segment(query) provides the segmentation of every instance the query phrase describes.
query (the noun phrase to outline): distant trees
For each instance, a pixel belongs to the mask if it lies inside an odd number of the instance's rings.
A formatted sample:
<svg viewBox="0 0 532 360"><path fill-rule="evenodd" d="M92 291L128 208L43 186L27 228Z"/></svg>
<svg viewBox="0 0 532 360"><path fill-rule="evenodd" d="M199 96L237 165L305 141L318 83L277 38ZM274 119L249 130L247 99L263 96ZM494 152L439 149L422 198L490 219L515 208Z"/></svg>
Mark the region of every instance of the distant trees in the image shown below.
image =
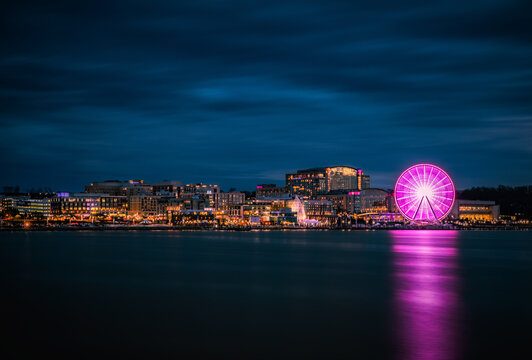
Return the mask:
<svg viewBox="0 0 532 360"><path fill-rule="evenodd" d="M16 186L3 186L3 193L8 194L19 194L20 192L20 188L17 184Z"/></svg>

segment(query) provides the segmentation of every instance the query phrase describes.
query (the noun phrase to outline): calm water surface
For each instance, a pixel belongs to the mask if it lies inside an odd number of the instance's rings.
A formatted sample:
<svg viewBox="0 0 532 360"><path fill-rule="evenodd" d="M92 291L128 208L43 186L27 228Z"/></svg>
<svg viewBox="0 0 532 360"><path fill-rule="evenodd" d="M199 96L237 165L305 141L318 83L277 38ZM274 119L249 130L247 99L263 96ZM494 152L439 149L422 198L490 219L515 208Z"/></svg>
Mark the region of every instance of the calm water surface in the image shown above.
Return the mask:
<svg viewBox="0 0 532 360"><path fill-rule="evenodd" d="M31 353L65 355L75 358L116 357L141 358L184 358L271 359L286 358L435 360L452 359L532 359L532 232L417 231L335 232L331 231L267 232L92 232L0 233L1 313L4 332L1 351L10 358L23 357Z"/></svg>

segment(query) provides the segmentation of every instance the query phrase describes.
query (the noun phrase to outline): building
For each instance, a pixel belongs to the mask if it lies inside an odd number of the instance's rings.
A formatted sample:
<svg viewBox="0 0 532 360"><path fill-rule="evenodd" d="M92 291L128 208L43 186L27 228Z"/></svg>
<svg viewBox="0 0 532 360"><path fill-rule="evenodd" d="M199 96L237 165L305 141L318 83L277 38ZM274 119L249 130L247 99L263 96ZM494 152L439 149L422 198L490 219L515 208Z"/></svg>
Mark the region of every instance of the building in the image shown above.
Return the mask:
<svg viewBox="0 0 532 360"><path fill-rule="evenodd" d="M114 196L106 194L88 194L86 193L72 194L64 192L62 193L58 193L56 197L51 198L51 214L56 215L75 216L73 215L90 216L100 214L110 216L125 216L128 209L128 200L126 196Z"/></svg>
<svg viewBox="0 0 532 360"><path fill-rule="evenodd" d="M306 220L314 220L318 221L323 225L331 225L336 223L337 217L336 213L334 210L332 201L326 200L304 200L303 203L305 214Z"/></svg>
<svg viewBox="0 0 532 360"><path fill-rule="evenodd" d="M316 196L316 199L321 200L327 200L332 201L333 207L337 214L353 214L360 213L360 191L335 190L325 194Z"/></svg>
<svg viewBox="0 0 532 360"><path fill-rule="evenodd" d="M221 192L219 185L207 185L198 183L196 184L188 184L179 188L179 192L178 197L184 199L191 198L195 196L199 196L205 200L205 209L214 211L216 206L215 201L215 196Z"/></svg>
<svg viewBox="0 0 532 360"><path fill-rule="evenodd" d="M282 196L290 193L287 187L278 187L277 185L273 184L259 184L256 189L256 196L257 198L264 197L271 197Z"/></svg>
<svg viewBox="0 0 532 360"><path fill-rule="evenodd" d="M467 200L456 200L454 204L450 213L450 217L454 219L474 221L493 221L498 219L500 214L500 206L496 205L495 201Z"/></svg>
<svg viewBox="0 0 532 360"><path fill-rule="evenodd" d="M245 194L241 192L234 191L232 192L223 192L214 194L215 211L216 217L221 219L228 220L234 220L242 218L241 205L245 203Z"/></svg>
<svg viewBox="0 0 532 360"><path fill-rule="evenodd" d="M245 203L245 194L241 192L234 191L232 192L222 192L214 194L214 201L216 211L223 210L226 206L239 205Z"/></svg>
<svg viewBox="0 0 532 360"><path fill-rule="evenodd" d="M30 199L20 200L16 203L15 207L18 211L20 215L28 215L32 216L39 215L45 218L52 215L51 208L51 198L46 198L44 199Z"/></svg>
<svg viewBox="0 0 532 360"><path fill-rule="evenodd" d="M369 187L369 176L364 174L361 169L356 169L351 167L339 166L337 167L328 167L299 170L294 174L286 174L286 186L289 192L293 194L310 197L336 190L361 190Z"/></svg>
<svg viewBox="0 0 532 360"><path fill-rule="evenodd" d="M128 214L133 216L154 217L158 215L166 215L167 209L166 202L162 201L161 196L149 195L134 195L129 197L129 209Z"/></svg>
<svg viewBox="0 0 532 360"><path fill-rule="evenodd" d="M390 212L389 206L390 202L391 194L384 190L375 188L368 189L360 190L360 214L381 213L385 213Z"/></svg>

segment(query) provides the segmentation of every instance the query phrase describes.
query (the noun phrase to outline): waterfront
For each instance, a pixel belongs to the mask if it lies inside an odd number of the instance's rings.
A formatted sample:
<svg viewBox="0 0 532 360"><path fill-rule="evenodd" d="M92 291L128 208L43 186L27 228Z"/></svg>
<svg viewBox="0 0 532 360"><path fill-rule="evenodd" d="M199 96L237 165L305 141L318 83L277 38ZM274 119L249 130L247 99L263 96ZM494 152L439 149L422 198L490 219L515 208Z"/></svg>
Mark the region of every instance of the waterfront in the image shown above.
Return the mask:
<svg viewBox="0 0 532 360"><path fill-rule="evenodd" d="M61 232L0 232L0 252L4 325L10 330L3 347L12 355L33 351L73 355L77 358L112 357L160 357L261 358L309 358L442 359L527 358L532 355L529 347L532 291L532 236L530 232L400 230L396 231L344 231L178 232L167 231Z"/></svg>

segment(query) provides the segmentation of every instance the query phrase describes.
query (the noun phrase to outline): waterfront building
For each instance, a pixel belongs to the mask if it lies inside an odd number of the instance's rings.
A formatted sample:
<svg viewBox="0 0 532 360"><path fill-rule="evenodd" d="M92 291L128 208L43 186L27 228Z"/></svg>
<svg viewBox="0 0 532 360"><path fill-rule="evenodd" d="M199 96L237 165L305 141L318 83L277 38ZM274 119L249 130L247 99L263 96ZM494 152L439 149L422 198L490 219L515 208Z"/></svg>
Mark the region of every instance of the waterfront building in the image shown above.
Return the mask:
<svg viewBox="0 0 532 360"><path fill-rule="evenodd" d="M500 215L500 206L496 205L495 201L467 200L456 200L450 213L450 217L454 219L474 221L493 221L498 219Z"/></svg>
<svg viewBox="0 0 532 360"><path fill-rule="evenodd" d="M158 215L165 215L167 210L164 202L161 201L161 196L145 195L134 195L129 197L129 208L128 215L136 216L149 217L154 217Z"/></svg>
<svg viewBox="0 0 532 360"><path fill-rule="evenodd" d="M256 196L257 198L264 197L272 197L281 196L289 194L289 191L287 187L278 187L277 185L273 184L259 184L256 189Z"/></svg>
<svg viewBox="0 0 532 360"><path fill-rule="evenodd" d="M217 218L226 221L234 221L242 217L241 205L245 203L245 194L241 192L234 191L232 192L223 192L214 194L215 214Z"/></svg>
<svg viewBox="0 0 532 360"><path fill-rule="evenodd" d="M390 212L389 206L390 202L391 195L386 191L381 189L373 188L368 189L360 190L360 214L374 214Z"/></svg>
<svg viewBox="0 0 532 360"><path fill-rule="evenodd" d="M86 194L88 193L73 194L62 192L64 193L58 193L56 197L51 198L51 215L59 215L74 216L72 215L89 216L98 214L109 215L119 215L123 216L126 214L128 207L128 200L126 196L114 196L106 194Z"/></svg>
<svg viewBox="0 0 532 360"><path fill-rule="evenodd" d="M299 170L294 174L286 174L286 187L290 193L310 197L336 190L349 190L353 189L360 190L369 187L369 176L364 174L362 170L344 166L328 167Z"/></svg>
<svg viewBox="0 0 532 360"><path fill-rule="evenodd" d="M197 226L201 227L206 226L210 227L215 225L215 217L213 212L209 210L185 210L169 208L168 211L168 217L169 223L175 226L190 226L194 227Z"/></svg>
<svg viewBox="0 0 532 360"><path fill-rule="evenodd" d="M52 214L51 211L51 198L45 198L43 199L29 199L19 200L16 202L15 209L17 209L20 215L40 215L44 217L48 217Z"/></svg>
<svg viewBox="0 0 532 360"><path fill-rule="evenodd" d="M314 220L318 221L323 225L331 225L336 223L337 217L336 213L334 210L332 201L326 200L303 200L302 202L304 207L306 220Z"/></svg>
<svg viewBox="0 0 532 360"><path fill-rule="evenodd" d="M256 201L252 201L241 206L242 208L241 213L244 221L252 225L269 225L270 223L271 201L262 201L258 202Z"/></svg>
<svg viewBox="0 0 532 360"><path fill-rule="evenodd" d="M273 225L296 225L298 222L297 212L295 212L290 208L285 208L278 210L270 210L270 223Z"/></svg>
<svg viewBox="0 0 532 360"><path fill-rule="evenodd" d="M327 200L332 201L333 207L337 214L353 214L360 213L360 191L356 190L335 190L325 194L316 196L316 199L321 200Z"/></svg>
<svg viewBox="0 0 532 360"><path fill-rule="evenodd" d="M2 209L5 210L16 209L17 205L19 201L28 198L26 197L5 197L3 198L2 199Z"/></svg>

